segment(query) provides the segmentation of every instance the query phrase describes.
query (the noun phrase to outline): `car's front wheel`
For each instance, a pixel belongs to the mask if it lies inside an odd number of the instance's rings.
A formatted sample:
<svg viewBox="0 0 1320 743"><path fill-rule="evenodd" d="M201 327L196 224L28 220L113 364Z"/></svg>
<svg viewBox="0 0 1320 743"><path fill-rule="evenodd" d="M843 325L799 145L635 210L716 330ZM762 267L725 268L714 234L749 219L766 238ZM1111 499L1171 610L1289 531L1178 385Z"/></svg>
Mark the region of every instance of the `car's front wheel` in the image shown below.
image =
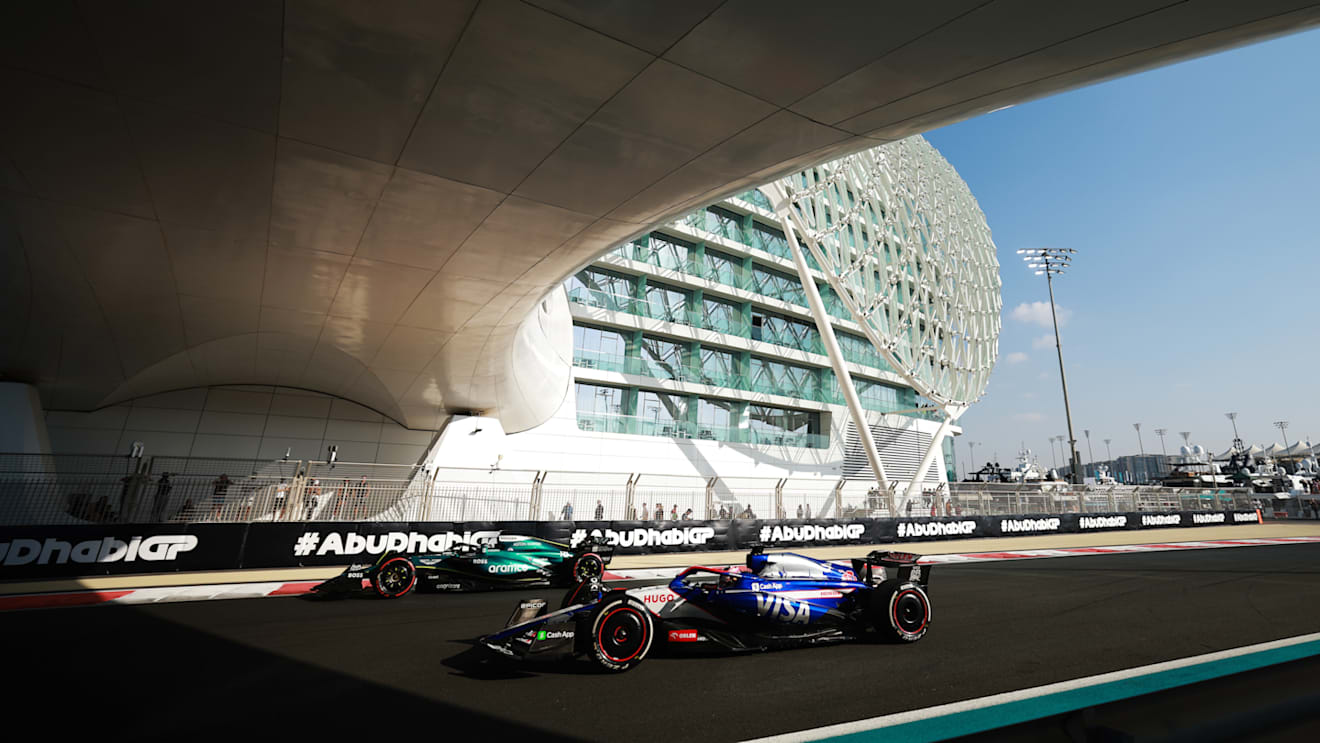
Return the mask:
<svg viewBox="0 0 1320 743"><path fill-rule="evenodd" d="M623 593L603 600L592 615L590 636L590 657L602 669L613 672L621 672L633 668L644 660L651 647L654 637L654 622L649 612L641 602Z"/></svg>
<svg viewBox="0 0 1320 743"><path fill-rule="evenodd" d="M377 594L384 598L398 598L407 594L414 586L416 582L416 569L408 558L399 556L388 559L376 572L372 577L371 582Z"/></svg>
<svg viewBox="0 0 1320 743"><path fill-rule="evenodd" d="M923 638L929 628L931 620L931 604L928 596L922 587L915 583L909 582L900 584L884 585L877 587L870 608L872 625L882 638L898 642L915 642Z"/></svg>

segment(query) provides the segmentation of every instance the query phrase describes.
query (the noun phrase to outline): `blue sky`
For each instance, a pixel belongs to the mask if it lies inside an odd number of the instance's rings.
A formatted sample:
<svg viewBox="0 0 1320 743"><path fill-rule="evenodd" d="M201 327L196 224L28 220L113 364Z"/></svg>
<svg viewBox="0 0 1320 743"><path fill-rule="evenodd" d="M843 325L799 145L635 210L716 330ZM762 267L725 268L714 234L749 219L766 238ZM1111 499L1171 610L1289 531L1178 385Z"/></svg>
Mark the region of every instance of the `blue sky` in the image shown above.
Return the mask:
<svg viewBox="0 0 1320 743"><path fill-rule="evenodd" d="M1225 411L1239 412L1237 426L1246 443L1283 442L1272 421L1288 420L1287 440L1320 439L1320 110L1320 31L1308 31L1053 96L928 132L925 136L961 173L986 214L1000 258L1004 308L999 360L984 398L962 417L965 434L956 440L960 476L972 440L979 464L995 455L1007 467L1024 441L1047 467L1052 463L1050 437L1067 433L1048 308L1047 284L1021 264L1018 248L1069 247L1077 250L1072 271L1055 281L1056 302L1068 319L1060 329L1078 452L1088 461L1084 429L1089 429L1096 460L1106 459L1105 437L1115 456L1138 453L1138 437L1131 424L1140 423L1146 453L1161 452L1155 428L1168 428L1165 444L1171 454L1183 443L1179 431L1191 431L1191 441L1223 451L1233 436Z"/></svg>

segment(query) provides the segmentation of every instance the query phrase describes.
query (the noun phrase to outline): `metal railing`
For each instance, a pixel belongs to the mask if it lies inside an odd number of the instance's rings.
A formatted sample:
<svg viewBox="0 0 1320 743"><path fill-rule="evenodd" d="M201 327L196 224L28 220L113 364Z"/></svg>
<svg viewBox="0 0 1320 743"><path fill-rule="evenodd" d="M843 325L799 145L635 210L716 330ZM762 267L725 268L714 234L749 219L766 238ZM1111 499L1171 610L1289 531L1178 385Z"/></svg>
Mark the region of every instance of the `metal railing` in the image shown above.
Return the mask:
<svg viewBox="0 0 1320 743"><path fill-rule="evenodd" d="M1210 510L1250 509L1255 507L1255 496L1249 488L1172 488L1153 486L1093 485L1076 485L1065 483L1033 483L948 483L946 488L922 501L924 508L944 509L943 515L950 511L963 515L999 515L1051 513L1154 512Z"/></svg>
<svg viewBox="0 0 1320 743"><path fill-rule="evenodd" d="M0 526L102 523L356 521L682 520L707 520L727 517L796 518L800 508L804 518L837 518L948 515L990 515L1255 509L1257 496L1246 489L1208 489L1117 486L1076 486L1059 483L1000 484L942 483L911 503L911 511L891 513L892 498L866 481L828 478L722 478L639 473L598 473L470 468L421 469L409 466L308 461L19 455L0 455Z"/></svg>

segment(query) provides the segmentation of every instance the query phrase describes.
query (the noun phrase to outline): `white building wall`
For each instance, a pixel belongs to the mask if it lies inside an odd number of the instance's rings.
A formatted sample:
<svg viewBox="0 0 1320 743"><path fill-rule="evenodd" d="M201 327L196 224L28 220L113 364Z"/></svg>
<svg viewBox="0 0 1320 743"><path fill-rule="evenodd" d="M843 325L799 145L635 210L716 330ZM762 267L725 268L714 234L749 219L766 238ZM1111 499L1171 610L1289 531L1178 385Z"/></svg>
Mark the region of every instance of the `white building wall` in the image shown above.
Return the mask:
<svg viewBox="0 0 1320 743"><path fill-rule="evenodd" d="M496 419L484 417L453 417L427 459L426 468L490 468L563 472L641 474L690 477L823 479L833 482L841 478L849 417L845 407L831 405L822 416L822 429L829 428L831 447L819 449L765 446L704 440L583 431L578 428L574 395L568 397L549 421L531 430L506 435ZM939 424L914 417L869 413L869 423L911 429L933 435ZM940 483L946 479L942 458L936 461Z"/></svg>
<svg viewBox="0 0 1320 743"><path fill-rule="evenodd" d="M177 456L270 459L284 458L287 450L290 459L325 460L328 445L337 445L340 462L415 464L425 455L435 435L435 431L410 430L356 403L310 391L268 386L225 386L182 390L142 398L90 412L47 411L44 416L52 453L128 455L135 441L143 442L146 456Z"/></svg>

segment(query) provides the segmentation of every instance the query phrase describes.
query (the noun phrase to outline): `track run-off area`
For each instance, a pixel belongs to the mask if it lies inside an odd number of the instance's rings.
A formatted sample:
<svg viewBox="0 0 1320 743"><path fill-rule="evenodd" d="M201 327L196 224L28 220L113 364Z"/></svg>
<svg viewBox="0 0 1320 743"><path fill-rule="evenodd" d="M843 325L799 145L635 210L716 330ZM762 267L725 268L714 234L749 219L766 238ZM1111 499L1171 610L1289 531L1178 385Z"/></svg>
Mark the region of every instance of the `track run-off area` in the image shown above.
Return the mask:
<svg viewBox="0 0 1320 743"><path fill-rule="evenodd" d="M0 613L13 684L7 699L13 709L41 709L57 703L67 711L51 722L63 732L109 733L117 737L158 738L208 734L456 736L503 740L513 735L590 740L744 740L891 716L1303 636L1320 630L1320 542L1284 545L1110 553L1086 556L941 564L931 577L932 630L914 645L850 644L755 654L673 658L657 655L621 676L598 673L586 662L520 666L480 663L470 641L503 626L518 599L538 595L557 602L561 592L547 589L462 595L413 594L398 600L280 598L29 610ZM1279 661L1303 653L1296 641Z"/></svg>

